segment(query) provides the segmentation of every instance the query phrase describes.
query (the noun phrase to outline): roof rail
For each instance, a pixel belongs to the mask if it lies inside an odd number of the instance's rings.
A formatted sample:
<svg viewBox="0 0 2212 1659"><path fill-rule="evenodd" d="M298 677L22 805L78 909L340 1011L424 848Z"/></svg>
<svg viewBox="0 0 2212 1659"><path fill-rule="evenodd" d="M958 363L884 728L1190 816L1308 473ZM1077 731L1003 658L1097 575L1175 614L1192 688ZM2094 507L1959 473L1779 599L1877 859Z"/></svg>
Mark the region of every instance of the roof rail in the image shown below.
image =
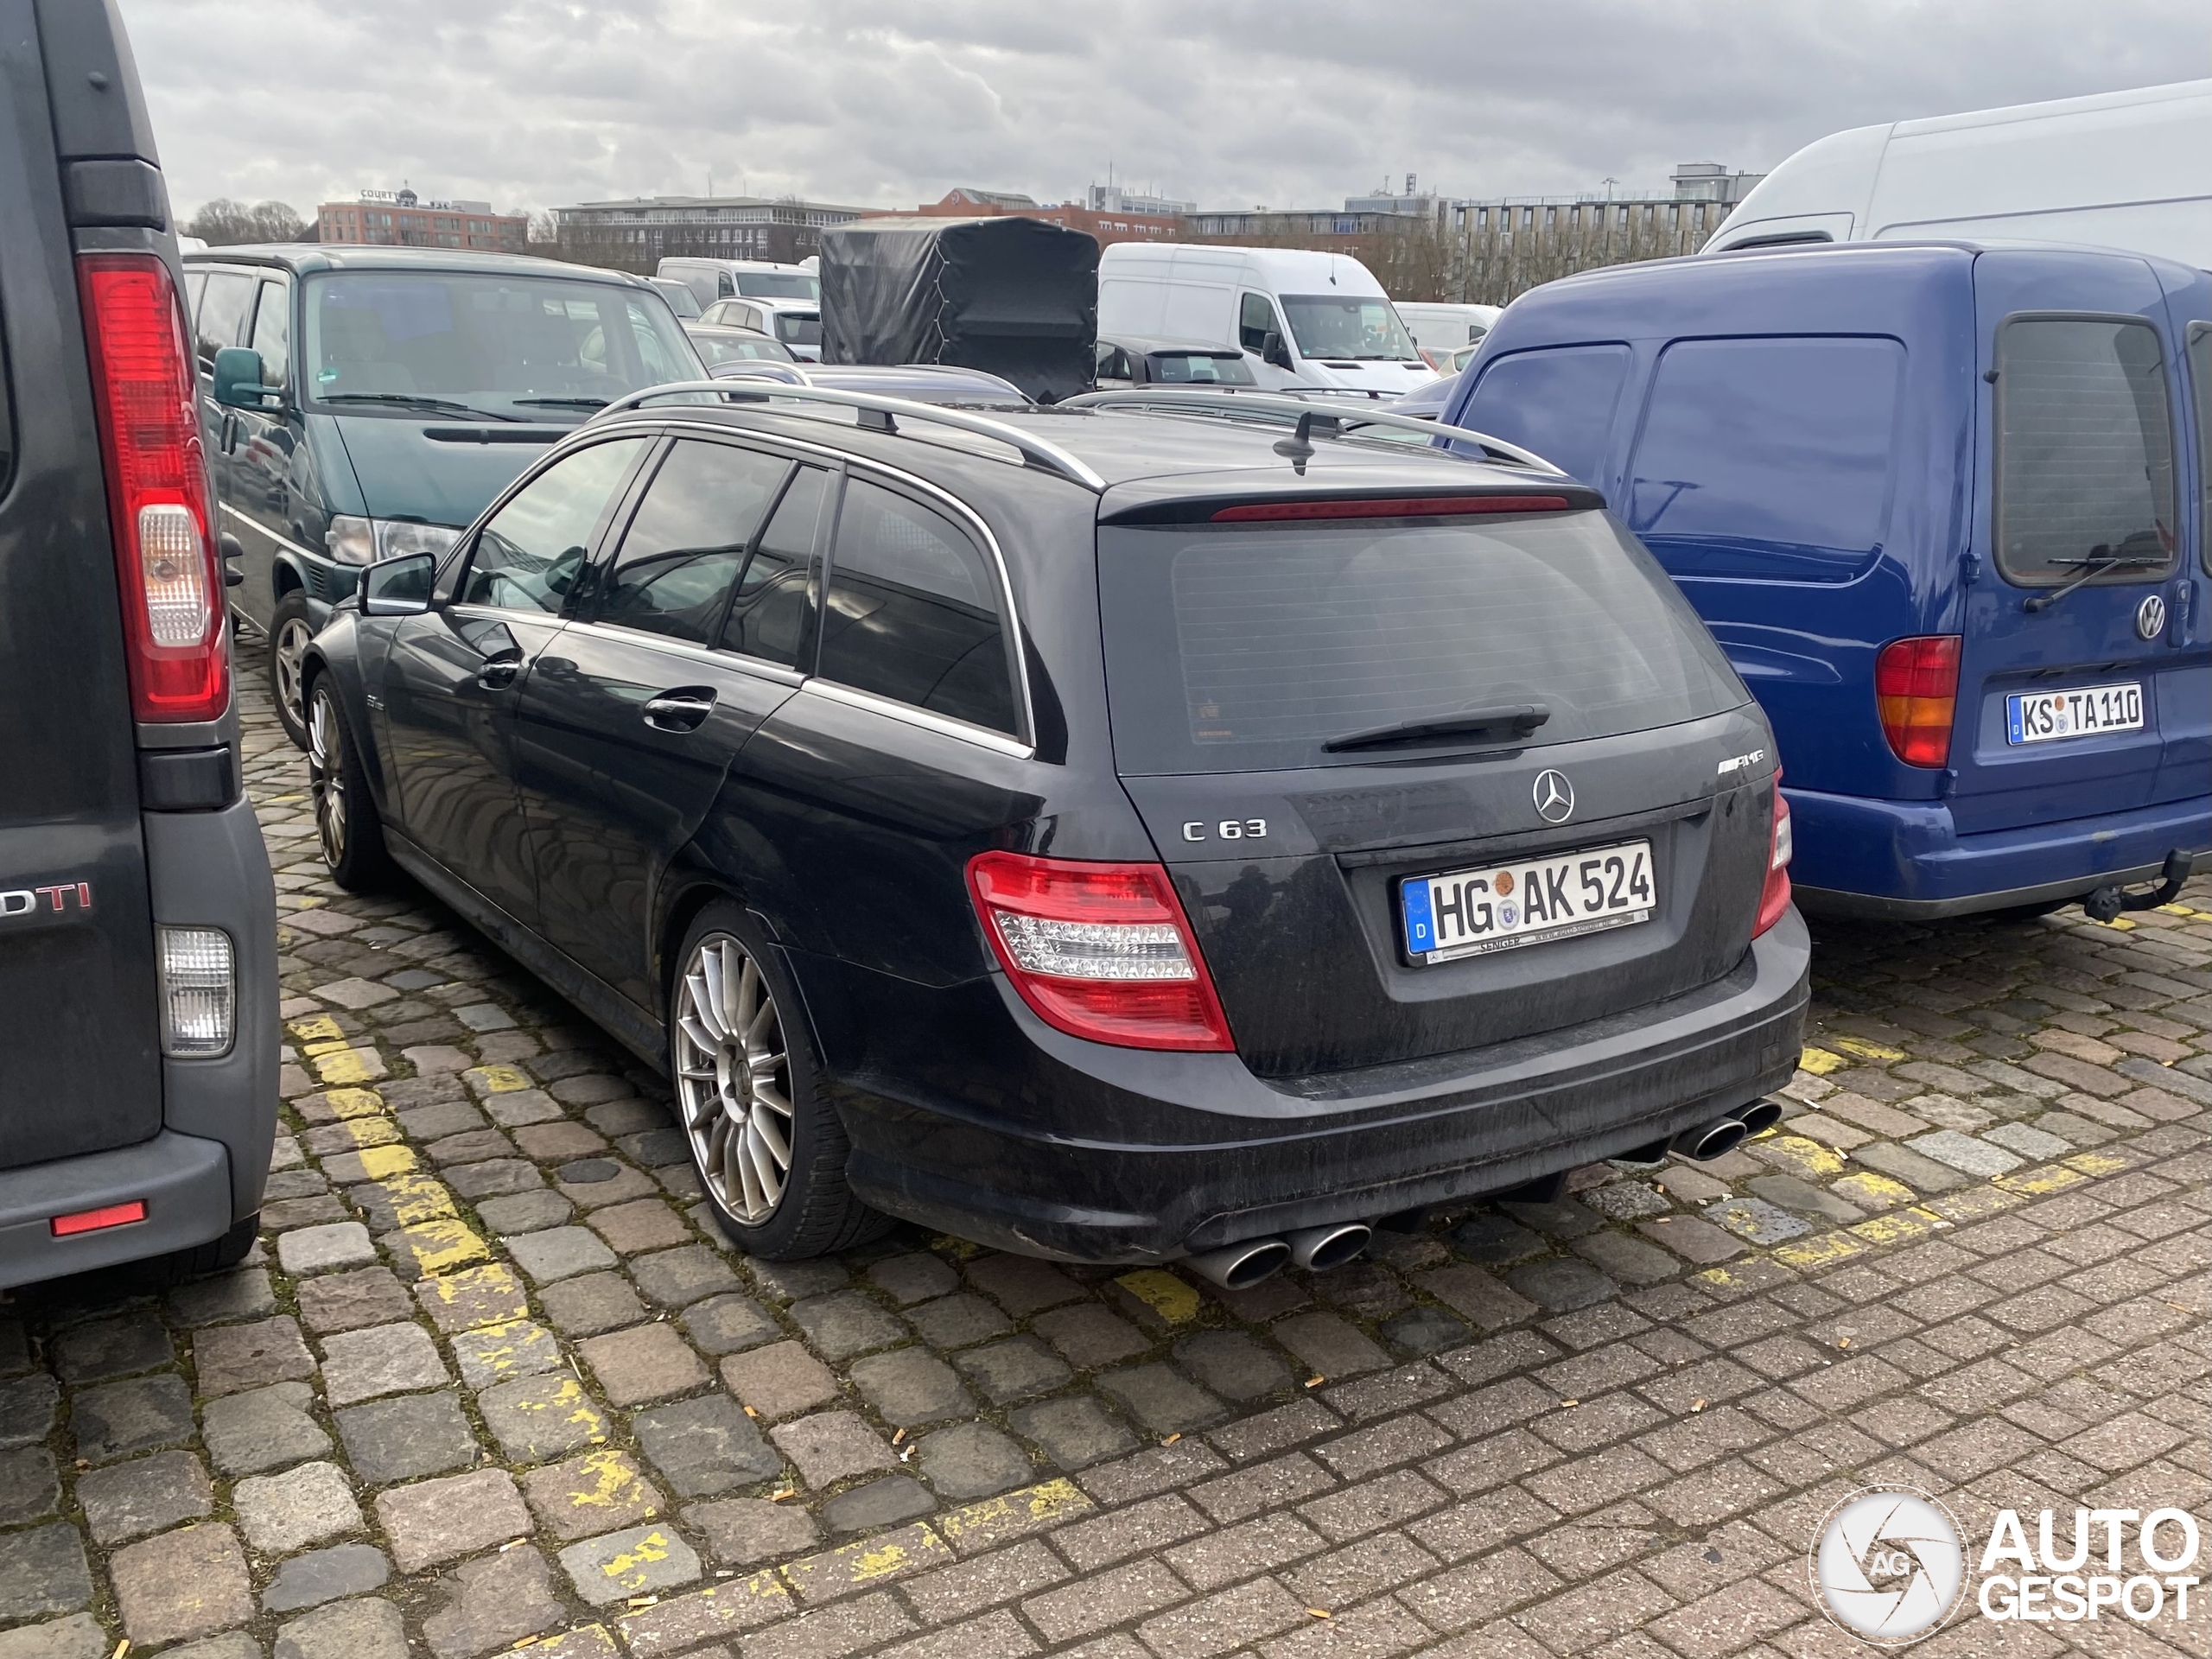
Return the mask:
<svg viewBox="0 0 2212 1659"><path fill-rule="evenodd" d="M675 382L644 388L611 402L591 416L593 422L640 406L648 400L667 395L710 392L727 401L751 404L771 399L791 399L841 406L908 420L930 422L989 438L1011 447L1023 456L1025 464L1053 474L1096 493L1106 490L1106 480L1083 461L1059 447L1011 424L959 410L899 397L788 383L763 377L753 386L734 378ZM887 423L879 429L897 430Z"/></svg>
<svg viewBox="0 0 2212 1659"><path fill-rule="evenodd" d="M1179 388L1099 391L1066 398L1056 409L1174 409L1179 407L1230 415L1243 411L1276 416L1312 416L1311 430L1327 436L1323 423L1344 427L1373 425L1469 442L1515 463L1566 477L1564 470L1534 453L1480 431L1345 403L1316 402L1293 395Z"/></svg>

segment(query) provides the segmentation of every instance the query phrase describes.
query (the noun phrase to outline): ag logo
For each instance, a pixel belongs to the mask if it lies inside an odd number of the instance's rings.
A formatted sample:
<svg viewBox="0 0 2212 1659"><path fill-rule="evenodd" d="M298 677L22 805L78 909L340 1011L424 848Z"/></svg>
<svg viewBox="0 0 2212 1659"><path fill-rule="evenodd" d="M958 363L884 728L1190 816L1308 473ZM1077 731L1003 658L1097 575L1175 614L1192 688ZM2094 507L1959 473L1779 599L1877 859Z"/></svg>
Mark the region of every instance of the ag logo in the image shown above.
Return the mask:
<svg viewBox="0 0 2212 1659"><path fill-rule="evenodd" d="M1964 1551L1957 1524L1940 1503L1915 1491L1867 1491L1846 1499L1829 1512L1815 1542L1810 1565L1814 1586L1825 1611L1834 1622L1872 1643L1902 1647L1938 1630L1959 1605L1964 1576Z"/></svg>
<svg viewBox="0 0 2212 1659"><path fill-rule="evenodd" d="M2156 639L2165 629L2168 607L2163 595L2154 593L2145 597L2139 605L2136 617L2136 629L2140 638L2146 641Z"/></svg>
<svg viewBox="0 0 2212 1659"><path fill-rule="evenodd" d="M1565 822L1573 813L1575 800L1573 789L1564 773L1555 769L1548 769L1539 773L1534 783L1532 792L1535 810L1545 822L1554 824Z"/></svg>

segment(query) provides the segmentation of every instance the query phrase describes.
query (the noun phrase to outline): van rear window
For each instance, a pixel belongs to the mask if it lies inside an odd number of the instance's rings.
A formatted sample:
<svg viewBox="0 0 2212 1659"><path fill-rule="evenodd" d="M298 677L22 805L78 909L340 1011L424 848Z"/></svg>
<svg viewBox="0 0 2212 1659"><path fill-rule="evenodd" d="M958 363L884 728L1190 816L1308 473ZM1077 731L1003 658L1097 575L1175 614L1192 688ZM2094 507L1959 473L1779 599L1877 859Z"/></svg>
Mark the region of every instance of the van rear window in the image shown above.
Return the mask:
<svg viewBox="0 0 2212 1659"><path fill-rule="evenodd" d="M1615 412L1631 361L1630 349L1621 343L1550 348L1512 354L1494 360L1486 368L1469 404L1457 423L1527 448L1582 482L1602 490L1601 471Z"/></svg>
<svg viewBox="0 0 2212 1659"><path fill-rule="evenodd" d="M1676 724L1741 704L1747 696L1706 630L1650 557L1601 512L1505 518L1348 520L1101 528L1098 566L1116 762L1125 775L1261 770L1366 763L1407 749L1328 750L1332 739L1476 710L1541 704L1549 715L1525 741L1541 746Z"/></svg>
<svg viewBox="0 0 2212 1659"><path fill-rule="evenodd" d="M2176 550L2173 441L2161 341L2153 327L2136 320L2067 317L2019 317L2005 321L1998 339L1997 558L2004 575L2019 583L2044 586L2075 580L2091 561L2114 560L2112 582L2143 582L2171 569Z"/></svg>

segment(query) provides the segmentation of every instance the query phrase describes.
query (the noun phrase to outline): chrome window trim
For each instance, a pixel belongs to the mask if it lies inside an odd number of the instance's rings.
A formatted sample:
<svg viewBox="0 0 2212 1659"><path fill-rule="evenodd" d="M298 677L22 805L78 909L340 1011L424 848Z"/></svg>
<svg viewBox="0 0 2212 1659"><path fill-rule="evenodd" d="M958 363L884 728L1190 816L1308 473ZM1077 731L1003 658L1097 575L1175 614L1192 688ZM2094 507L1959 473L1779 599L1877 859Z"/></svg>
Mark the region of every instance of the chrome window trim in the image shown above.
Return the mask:
<svg viewBox="0 0 2212 1659"><path fill-rule="evenodd" d="M799 695L813 694L851 708L865 710L1012 758L1027 760L1034 758L1034 746L1006 734L943 715L817 676L808 677L798 687Z"/></svg>
<svg viewBox="0 0 2212 1659"><path fill-rule="evenodd" d="M755 677L794 689L802 686L808 677L795 669L741 653L699 645L695 643L639 629L631 629L601 622L569 620L563 631L574 632L617 643L645 647L718 669L738 671Z"/></svg>

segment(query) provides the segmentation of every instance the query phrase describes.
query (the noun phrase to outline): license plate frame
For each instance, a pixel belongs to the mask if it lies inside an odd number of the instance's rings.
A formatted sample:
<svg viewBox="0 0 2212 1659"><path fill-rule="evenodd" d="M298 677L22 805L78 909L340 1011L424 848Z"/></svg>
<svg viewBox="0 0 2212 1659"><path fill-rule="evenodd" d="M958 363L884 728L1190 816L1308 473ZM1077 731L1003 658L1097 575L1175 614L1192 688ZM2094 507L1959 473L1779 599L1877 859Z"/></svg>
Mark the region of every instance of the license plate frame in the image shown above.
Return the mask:
<svg viewBox="0 0 2212 1659"><path fill-rule="evenodd" d="M2007 695L2005 700L2006 739L2009 747L2028 747L2045 743L2071 741L2090 737L2144 731L2147 726L2142 682L2130 681Z"/></svg>
<svg viewBox="0 0 2212 1659"><path fill-rule="evenodd" d="M1656 874L1649 840L1637 838L1561 853L1540 855L1485 867L1462 868L1399 879L1395 887L1402 949L1408 965L1425 968L1647 923L1657 914ZM1534 881L1542 917L1532 925L1525 895ZM1553 912L1565 906L1573 913L1554 920ZM1599 891L1594 908L1589 900L1593 880ZM1484 924L1479 930L1470 925L1479 912ZM1606 864L1611 858L1621 861L1617 872Z"/></svg>

